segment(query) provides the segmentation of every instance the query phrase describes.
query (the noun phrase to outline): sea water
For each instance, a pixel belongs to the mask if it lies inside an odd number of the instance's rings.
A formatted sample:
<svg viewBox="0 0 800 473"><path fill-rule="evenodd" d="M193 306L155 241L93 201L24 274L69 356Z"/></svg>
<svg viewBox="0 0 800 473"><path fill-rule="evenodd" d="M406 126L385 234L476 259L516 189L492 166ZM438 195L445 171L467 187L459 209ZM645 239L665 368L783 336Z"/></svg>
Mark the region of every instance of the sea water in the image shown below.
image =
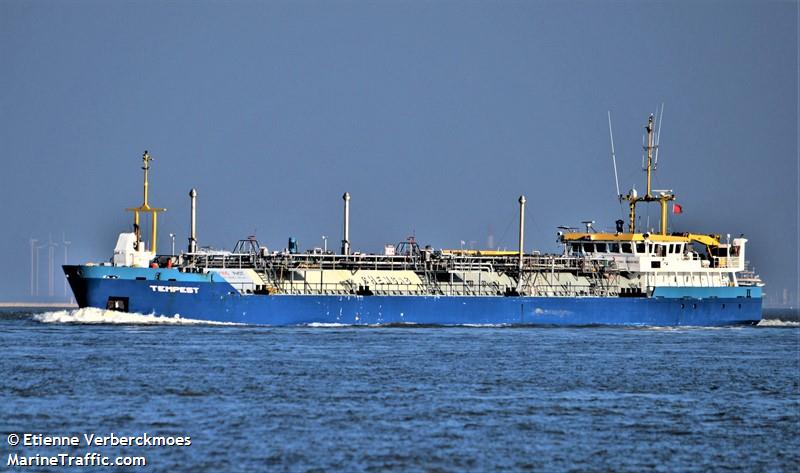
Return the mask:
<svg viewBox="0 0 800 473"><path fill-rule="evenodd" d="M60 466L8 467L12 455L40 458L61 453L86 459L90 454L111 458L137 456L146 458L146 471L513 471L524 470L549 471L797 471L800 464L800 329L796 322L766 321L760 327L713 328L350 327L346 326L279 328L210 324L189 319L106 313L92 309L67 311L7 311L0 313L0 411L2 426L0 471L64 471ZM79 446L9 446L14 435L80 436ZM190 438L189 446L113 445L113 437ZM104 445L85 445L84 434L112 438ZM88 470L117 471L108 467Z"/></svg>

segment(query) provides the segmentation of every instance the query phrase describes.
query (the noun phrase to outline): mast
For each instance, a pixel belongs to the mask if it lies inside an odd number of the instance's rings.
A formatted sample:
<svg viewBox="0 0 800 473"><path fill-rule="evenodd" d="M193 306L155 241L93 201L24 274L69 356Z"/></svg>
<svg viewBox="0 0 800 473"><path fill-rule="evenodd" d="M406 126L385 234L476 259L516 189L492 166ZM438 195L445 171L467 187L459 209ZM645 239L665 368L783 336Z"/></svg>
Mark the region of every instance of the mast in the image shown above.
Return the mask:
<svg viewBox="0 0 800 473"><path fill-rule="evenodd" d="M629 216L629 229L630 233L636 233L636 227L635 220L636 214L636 204L639 202L659 202L660 206L660 235L667 235L667 211L668 201L676 199L674 194L671 190L653 191L652 186L653 156L653 152L656 148L654 141L654 115L650 114L647 124L645 128L647 133L645 148L647 158L646 163L646 195L639 197L634 188L628 195L621 197L628 201L630 209ZM653 195L655 191L659 195Z"/></svg>
<svg viewBox="0 0 800 473"><path fill-rule="evenodd" d="M140 213L150 213L152 222L150 250L153 254L156 254L157 248L157 216L158 212L165 212L166 208L160 208L150 207L148 198L149 188L149 174L151 157L146 149L142 157L143 162L142 169L144 171L143 194L143 202L141 206L133 208L127 208L126 211L130 211L134 213L134 231L136 235L136 251L145 251L142 244L140 221Z"/></svg>

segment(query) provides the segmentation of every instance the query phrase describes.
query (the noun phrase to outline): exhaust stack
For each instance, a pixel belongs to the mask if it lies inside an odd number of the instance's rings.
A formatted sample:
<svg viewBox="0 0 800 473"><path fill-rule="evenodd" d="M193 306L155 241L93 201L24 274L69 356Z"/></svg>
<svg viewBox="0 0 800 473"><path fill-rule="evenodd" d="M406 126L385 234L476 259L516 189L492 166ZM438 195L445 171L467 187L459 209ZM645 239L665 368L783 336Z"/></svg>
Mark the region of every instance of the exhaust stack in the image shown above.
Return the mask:
<svg viewBox="0 0 800 473"><path fill-rule="evenodd" d="M519 212L519 270L522 271L523 266L524 242L524 223L525 207L526 199L524 195L521 195L518 200L520 209Z"/></svg>
<svg viewBox="0 0 800 473"><path fill-rule="evenodd" d="M342 255L349 255L350 251L349 230L349 206L350 196L349 192L345 192L343 196L344 204L344 226L343 230L342 251Z"/></svg>
<svg viewBox="0 0 800 473"><path fill-rule="evenodd" d="M197 192L193 187L189 193L191 204L190 231L188 251L190 253L195 253L197 249L196 230L196 200Z"/></svg>

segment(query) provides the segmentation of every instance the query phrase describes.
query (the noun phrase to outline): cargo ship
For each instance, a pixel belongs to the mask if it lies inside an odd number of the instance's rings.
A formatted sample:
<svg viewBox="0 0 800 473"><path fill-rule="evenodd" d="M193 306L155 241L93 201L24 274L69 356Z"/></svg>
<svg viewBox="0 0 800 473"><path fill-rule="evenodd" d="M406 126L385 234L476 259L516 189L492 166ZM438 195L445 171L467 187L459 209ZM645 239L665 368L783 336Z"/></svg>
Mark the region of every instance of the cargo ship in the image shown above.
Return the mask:
<svg viewBox="0 0 800 473"><path fill-rule="evenodd" d="M676 199L673 191L651 189L651 180L657 158L657 141L652 114L645 127L646 191L640 196L635 189L617 198L628 203L630 221L617 220L612 231L596 231L593 222L584 222L584 228L562 228L557 237L564 251L554 254L524 251L525 196L519 196L519 244L515 251L447 249L420 246L413 236L375 255L351 250L349 233L351 194L343 194L343 233L340 249L299 252L293 239L282 251L270 251L251 236L238 241L230 252L199 247L196 232L196 189L191 189L188 247L178 255L158 254L157 216L166 209L151 206L148 200L150 155L143 153L144 197L142 205L127 209L133 213L133 232L120 233L110 261L63 267L79 307L226 322L275 326L321 324L366 325L530 325L565 326L622 325L647 326L715 326L759 323L761 316L763 283L745 269L746 238L684 232L668 232L668 206ZM657 203L660 207L659 230L637 229L637 204ZM140 219L149 214L151 223L150 242L144 240Z"/></svg>

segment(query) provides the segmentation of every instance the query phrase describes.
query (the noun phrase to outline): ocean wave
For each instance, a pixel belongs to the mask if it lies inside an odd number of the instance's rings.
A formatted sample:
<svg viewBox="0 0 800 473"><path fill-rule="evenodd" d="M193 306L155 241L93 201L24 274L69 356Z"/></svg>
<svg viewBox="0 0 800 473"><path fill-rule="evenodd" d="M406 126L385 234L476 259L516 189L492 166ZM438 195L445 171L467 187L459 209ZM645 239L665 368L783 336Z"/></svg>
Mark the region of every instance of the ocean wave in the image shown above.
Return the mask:
<svg viewBox="0 0 800 473"><path fill-rule="evenodd" d="M763 319L756 325L759 327L800 327L800 321L786 321L778 319Z"/></svg>
<svg viewBox="0 0 800 473"><path fill-rule="evenodd" d="M134 325L241 325L236 323L208 321L188 318L177 315L170 317L151 314L128 313L88 307L79 309L55 311L33 314L32 318L37 321L43 323L68 324L111 324Z"/></svg>

